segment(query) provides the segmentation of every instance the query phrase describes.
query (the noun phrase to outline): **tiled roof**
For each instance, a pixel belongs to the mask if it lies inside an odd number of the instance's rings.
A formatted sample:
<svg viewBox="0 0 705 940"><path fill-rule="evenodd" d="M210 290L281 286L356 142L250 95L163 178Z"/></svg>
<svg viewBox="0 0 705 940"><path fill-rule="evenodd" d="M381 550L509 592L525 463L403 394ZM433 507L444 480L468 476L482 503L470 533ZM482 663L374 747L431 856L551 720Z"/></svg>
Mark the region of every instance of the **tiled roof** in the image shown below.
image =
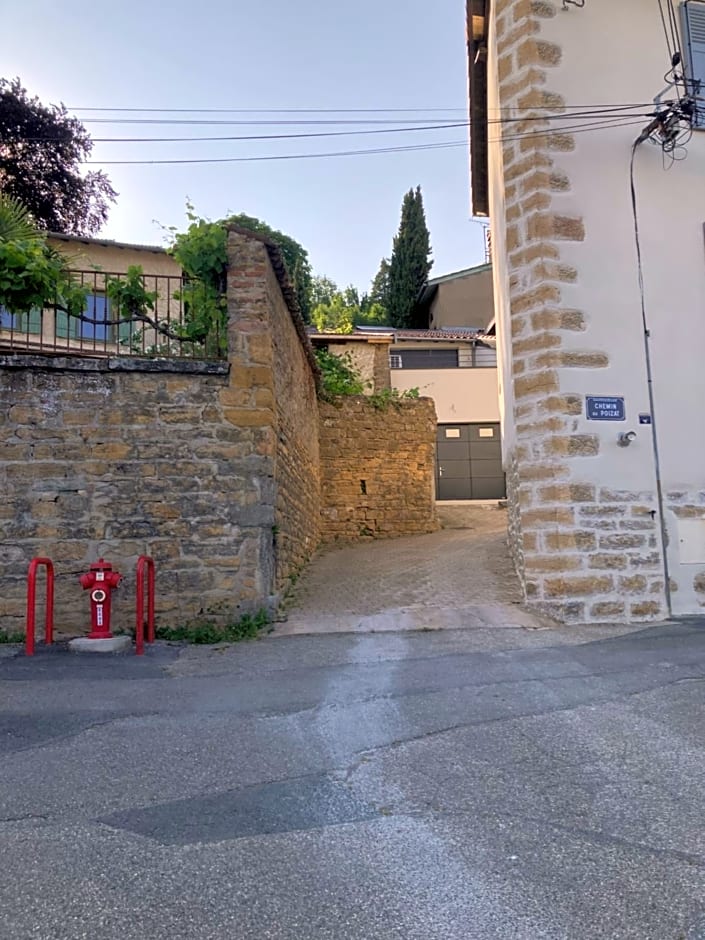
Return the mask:
<svg viewBox="0 0 705 940"><path fill-rule="evenodd" d="M48 232L47 237L54 240L91 245L96 245L104 247L113 247L123 249L130 249L146 251L165 255L166 251L165 247L120 242L114 240L85 236L73 235L60 233Z"/></svg>
<svg viewBox="0 0 705 940"><path fill-rule="evenodd" d="M427 330L417 329L400 329L395 331L395 336L396 340L410 339L423 341L428 340L463 341L471 342L480 339L485 339L484 331L478 330L460 329L456 330L446 329L431 329Z"/></svg>

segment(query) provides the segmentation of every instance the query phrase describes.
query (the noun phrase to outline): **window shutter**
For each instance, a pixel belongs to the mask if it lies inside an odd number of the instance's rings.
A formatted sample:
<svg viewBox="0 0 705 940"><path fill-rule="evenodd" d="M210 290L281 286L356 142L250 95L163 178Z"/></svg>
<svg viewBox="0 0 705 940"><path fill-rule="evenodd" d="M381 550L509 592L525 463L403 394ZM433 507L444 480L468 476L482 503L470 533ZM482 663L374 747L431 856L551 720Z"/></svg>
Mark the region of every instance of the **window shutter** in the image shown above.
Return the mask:
<svg viewBox="0 0 705 940"><path fill-rule="evenodd" d="M689 92L697 98L697 107L696 126L705 130L705 3L700 0L686 0L681 5L681 12L684 43L685 66Z"/></svg>

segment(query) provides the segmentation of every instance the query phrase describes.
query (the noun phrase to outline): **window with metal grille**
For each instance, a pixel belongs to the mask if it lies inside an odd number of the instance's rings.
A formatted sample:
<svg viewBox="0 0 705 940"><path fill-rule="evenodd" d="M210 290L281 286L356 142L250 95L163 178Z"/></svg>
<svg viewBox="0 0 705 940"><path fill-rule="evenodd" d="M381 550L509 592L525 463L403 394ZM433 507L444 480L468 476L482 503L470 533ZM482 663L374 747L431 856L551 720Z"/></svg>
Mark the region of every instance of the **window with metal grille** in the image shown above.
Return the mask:
<svg viewBox="0 0 705 940"><path fill-rule="evenodd" d="M497 354L496 347L478 343L474 346L473 353L474 367L495 368L497 365Z"/></svg>
<svg viewBox="0 0 705 940"><path fill-rule="evenodd" d="M12 313L3 306L0 306L0 329L29 334L40 334L42 327L42 312L39 308L34 308L28 313Z"/></svg>
<svg viewBox="0 0 705 940"><path fill-rule="evenodd" d="M391 369L402 369L402 359L401 355L397 354L390 354L389 359L389 364Z"/></svg>
<svg viewBox="0 0 705 940"><path fill-rule="evenodd" d="M392 355L398 356L401 363L397 368L408 369L431 369L458 368L458 349L404 349Z"/></svg>

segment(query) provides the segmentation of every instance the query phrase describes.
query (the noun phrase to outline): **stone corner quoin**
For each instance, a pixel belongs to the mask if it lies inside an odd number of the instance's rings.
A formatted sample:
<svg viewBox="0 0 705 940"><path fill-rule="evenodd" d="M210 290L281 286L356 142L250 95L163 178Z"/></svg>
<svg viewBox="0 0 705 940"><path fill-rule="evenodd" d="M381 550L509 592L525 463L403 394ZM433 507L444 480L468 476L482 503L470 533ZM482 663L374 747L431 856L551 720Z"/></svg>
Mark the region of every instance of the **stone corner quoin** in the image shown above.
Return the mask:
<svg viewBox="0 0 705 940"><path fill-rule="evenodd" d="M509 351L504 385L512 388L506 422L511 426L506 453L510 547L528 604L564 622L632 621L662 619L667 613L663 557L655 487L624 488L610 471L614 456L606 457L623 425L586 420L586 379L597 390L609 384L611 353L604 328L595 326L602 313L589 302L590 291L582 291L580 260L594 248L584 215L575 209L589 195L576 191L572 174L578 162L576 137L568 133L545 135L551 125L545 115L565 113L569 68L559 35L571 18L556 17L561 3L540 0L499 0L494 6L496 45L496 72L488 71L502 113L526 118L512 122L501 143L490 144L490 187L502 188L504 213L492 219L494 244L506 248L507 295L501 325ZM614 487L598 484L615 478Z"/></svg>

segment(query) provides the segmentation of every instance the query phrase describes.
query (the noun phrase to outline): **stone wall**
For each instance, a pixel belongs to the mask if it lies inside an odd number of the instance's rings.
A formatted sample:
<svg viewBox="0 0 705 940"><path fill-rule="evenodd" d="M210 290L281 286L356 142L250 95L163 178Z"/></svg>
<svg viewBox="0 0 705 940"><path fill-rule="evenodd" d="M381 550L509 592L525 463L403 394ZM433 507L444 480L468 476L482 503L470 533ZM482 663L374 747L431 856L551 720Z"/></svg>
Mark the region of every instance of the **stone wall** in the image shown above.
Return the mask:
<svg viewBox="0 0 705 940"><path fill-rule="evenodd" d="M134 603L134 566L140 553L153 554L157 564L159 620L181 619L225 602L248 609L270 591L260 576L259 486L242 457L261 444L261 429L234 425L227 412L228 375L182 374L175 372L114 371L111 360L6 356L0 370L0 413L4 416L0 461L3 546L0 556L0 623L4 629L19 629L23 626L25 581L28 563L35 554L53 558L57 575L57 629L81 633L87 622L88 603L75 576L102 555L129 578L116 594L116 624L123 628L132 626ZM140 362L120 360L116 365L142 367Z"/></svg>
<svg viewBox="0 0 705 940"><path fill-rule="evenodd" d="M237 405L239 422L268 429L267 438L249 460L266 472L261 476L263 520L274 566L271 576L277 590L281 589L290 575L298 571L318 545L320 491L319 478L318 418L316 384L317 369L301 320L295 320L282 292L280 279L285 277L280 258L271 256L266 244L234 229L229 232L229 300L230 344L237 352L243 368L233 374L232 402ZM289 305L295 305L294 297L288 297ZM268 545L265 557L270 558Z"/></svg>
<svg viewBox="0 0 705 940"><path fill-rule="evenodd" d="M393 537L434 531L438 526L435 509L435 453L436 417L432 399L408 400L378 408L361 396L334 403L320 404L321 501L321 536L323 541L354 540L366 537Z"/></svg>
<svg viewBox="0 0 705 940"><path fill-rule="evenodd" d="M129 577L115 598L116 627L131 628L134 615L134 565L141 552L153 555L157 565L157 612L160 622L173 623L203 614L220 620L275 603L277 591L311 554L318 541L319 488L315 364L277 249L260 240L232 231L229 236L230 268L228 279L229 363L196 363L156 360L11 355L0 357L0 458L2 545L0 552L0 629L17 630L24 626L26 570L31 557L44 554L55 560L57 575L57 629L83 633L87 623L88 603L75 577L101 554Z"/></svg>
<svg viewBox="0 0 705 940"><path fill-rule="evenodd" d="M391 388L389 356L391 337L376 337L357 340L353 338L328 341L326 345L329 352L348 361L362 380L365 386L365 395Z"/></svg>
<svg viewBox="0 0 705 940"><path fill-rule="evenodd" d="M514 425L515 441L506 457L508 467L512 550L528 601L567 622L653 619L666 615L666 602L655 489L634 491L597 484L589 462L600 455L605 442L599 435L580 430L586 401L578 389L587 373L595 373L595 385L610 362L609 348L589 343L590 327L596 312L570 303L580 282L580 250L586 239L585 219L575 210L568 156L576 149L576 138L569 133L541 134L552 126L547 118L564 113L568 102L560 93L561 45L541 38L543 24L560 14L560 3L550 0L496 0L495 15L499 101L504 113L522 115L526 120L512 120L504 134L509 138L491 160L495 174L503 175L504 212L491 223L504 229L494 241L507 244L510 320L500 325L511 335L512 367L513 411L507 418Z"/></svg>

